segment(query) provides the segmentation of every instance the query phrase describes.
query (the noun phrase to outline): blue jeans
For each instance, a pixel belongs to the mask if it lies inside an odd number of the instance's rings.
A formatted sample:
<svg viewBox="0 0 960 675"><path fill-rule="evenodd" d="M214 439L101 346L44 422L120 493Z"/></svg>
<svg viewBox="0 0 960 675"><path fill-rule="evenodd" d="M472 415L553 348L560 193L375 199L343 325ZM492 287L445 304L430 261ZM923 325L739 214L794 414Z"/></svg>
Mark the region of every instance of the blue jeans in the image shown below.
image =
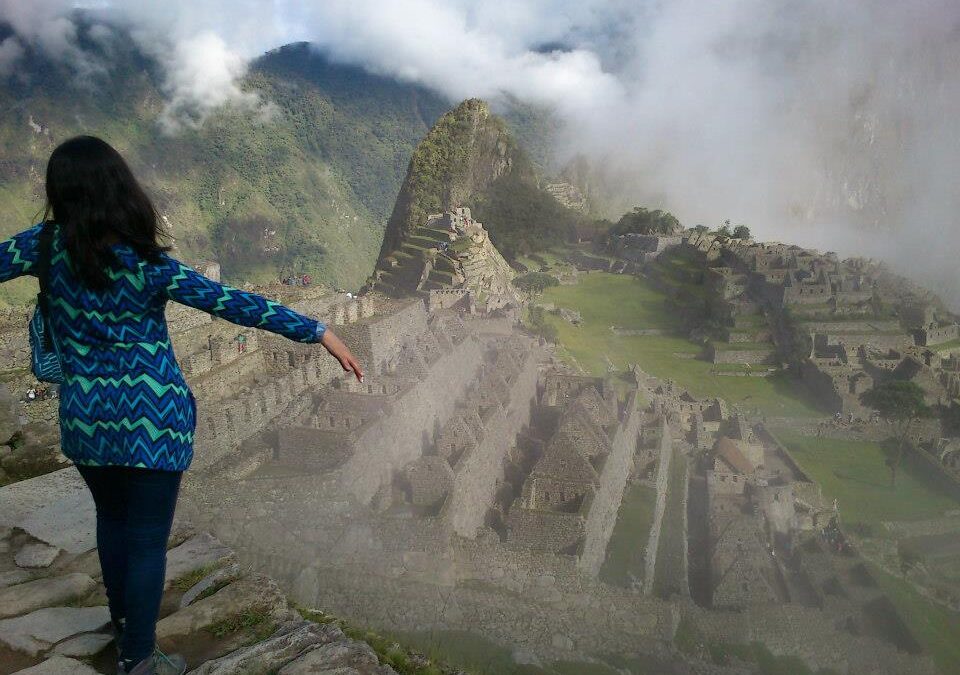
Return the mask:
<svg viewBox="0 0 960 675"><path fill-rule="evenodd" d="M94 467L77 465L78 469L91 491L96 507L97 540L98 550L111 617L116 625L124 621L122 641L118 648L122 658L135 664L152 654L155 643L155 631L163 590L166 562L166 547L172 524L182 472L175 472L114 466Z"/></svg>

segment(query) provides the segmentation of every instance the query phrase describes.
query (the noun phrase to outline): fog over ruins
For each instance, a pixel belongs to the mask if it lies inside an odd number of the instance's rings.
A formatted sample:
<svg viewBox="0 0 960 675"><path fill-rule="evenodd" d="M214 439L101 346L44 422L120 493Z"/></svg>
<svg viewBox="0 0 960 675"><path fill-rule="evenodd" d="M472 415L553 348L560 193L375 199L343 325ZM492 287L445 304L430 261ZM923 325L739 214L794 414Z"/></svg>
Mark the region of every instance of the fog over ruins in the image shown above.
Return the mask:
<svg viewBox="0 0 960 675"><path fill-rule="evenodd" d="M521 324L516 290L502 280L515 274L487 249L485 229L463 208L430 218L414 235L446 242L426 255L412 295L394 286L349 297L320 288L271 287L299 311L323 318L349 342L369 369L361 385L313 347L247 328L244 348L238 348L236 327L189 308L170 306L168 319L179 359L200 404L195 456L179 517L231 547L239 559L274 577L292 601L395 632L463 631L509 646L520 662L583 658L584 654L641 654L673 672L742 672L731 665L711 665L668 648L685 631L719 643L760 643L775 654L795 656L810 667L869 673L937 672L873 577L873 565L896 564L897 550L876 549L871 533L860 533L854 546L837 526L838 508L770 428L840 439L885 439L890 431L857 398L892 372L919 383L930 403L942 404L957 395L959 367L945 345L957 344L957 325L926 292L868 260L839 258L785 244L765 244L679 229L662 235L624 235L611 241L612 257L579 252L563 277L572 285L591 275L640 275L667 289L677 273L692 275L711 315L727 317L724 339L711 342L702 358L719 367L735 363L760 372L729 370L727 377L758 377L778 363L785 341L807 338L798 386L807 388L834 419L775 419L746 403L695 395L673 380L654 377L636 364L598 376L584 374ZM631 534L634 564L618 578L606 572L618 518L631 485L651 494L651 520L644 535ZM943 436L938 419L913 428L916 456L955 485L960 472L958 441ZM929 556L952 550L960 516L956 509L937 520L886 524L896 542L923 540ZM19 333L23 316L9 312L2 333L6 368L15 373L28 356ZM948 576L928 567L907 577L951 606L958 600ZM54 403L38 400L27 407L31 438L51 423ZM446 286L430 279L442 255L455 271ZM42 541L50 524L16 522ZM625 336L662 332L611 327ZM666 256L689 267L658 266ZM783 325L786 312L801 330Z"/></svg>

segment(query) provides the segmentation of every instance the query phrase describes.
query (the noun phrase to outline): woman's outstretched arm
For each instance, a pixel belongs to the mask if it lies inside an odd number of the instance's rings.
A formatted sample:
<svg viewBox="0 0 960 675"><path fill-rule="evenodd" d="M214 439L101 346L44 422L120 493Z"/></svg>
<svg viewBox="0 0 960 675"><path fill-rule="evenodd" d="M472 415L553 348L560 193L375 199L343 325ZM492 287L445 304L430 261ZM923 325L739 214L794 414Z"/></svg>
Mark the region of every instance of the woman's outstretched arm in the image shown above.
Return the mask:
<svg viewBox="0 0 960 675"><path fill-rule="evenodd" d="M170 300L201 310L239 325L263 329L295 341L306 343L320 343L339 361L344 369L362 379L362 371L359 364L344 344L322 323L263 296L222 284L198 273L189 266L164 253L159 264L149 266L151 282L158 291Z"/></svg>
<svg viewBox="0 0 960 675"><path fill-rule="evenodd" d="M5 282L30 273L37 261L39 236L41 225L36 225L0 242L0 282Z"/></svg>

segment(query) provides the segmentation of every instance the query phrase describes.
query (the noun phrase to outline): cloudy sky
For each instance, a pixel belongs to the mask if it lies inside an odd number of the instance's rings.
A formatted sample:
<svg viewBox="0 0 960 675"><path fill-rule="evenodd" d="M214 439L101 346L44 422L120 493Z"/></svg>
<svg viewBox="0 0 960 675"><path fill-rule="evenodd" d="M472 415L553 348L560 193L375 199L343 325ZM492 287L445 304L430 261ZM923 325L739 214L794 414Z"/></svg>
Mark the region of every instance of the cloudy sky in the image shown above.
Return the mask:
<svg viewBox="0 0 960 675"><path fill-rule="evenodd" d="M566 124L558 151L561 157L582 151L629 186L638 201L672 209L687 223L746 222L760 235L882 255L935 269L939 285L960 287L952 258L958 237L960 141L960 4L955 0L541 0L329 0L307 3L282 0L198 0L69 2L60 0L0 0L0 18L11 24L16 34L0 44L0 76L12 72L27 43L74 64L80 74L98 67L78 57L70 13L79 6L131 27L139 43L164 65L168 109L162 121L173 132L182 124L201 123L207 113L228 101L256 107L267 104L242 93L237 85L251 59L267 50L298 39L314 42L335 58L384 74L434 87L454 99L510 93L522 99L552 106Z"/></svg>

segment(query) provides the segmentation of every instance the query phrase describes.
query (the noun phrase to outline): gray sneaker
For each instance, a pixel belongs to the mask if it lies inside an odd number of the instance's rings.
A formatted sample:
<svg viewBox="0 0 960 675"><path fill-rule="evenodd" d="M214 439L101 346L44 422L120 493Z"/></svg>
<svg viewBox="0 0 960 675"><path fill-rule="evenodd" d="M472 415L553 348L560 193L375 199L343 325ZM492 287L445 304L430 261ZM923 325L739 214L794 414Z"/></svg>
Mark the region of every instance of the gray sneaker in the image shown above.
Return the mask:
<svg viewBox="0 0 960 675"><path fill-rule="evenodd" d="M124 669L122 662L118 663L118 675L184 675L186 671L186 663L184 658L177 654L166 655L160 649L155 647L154 654L132 667L129 671Z"/></svg>

